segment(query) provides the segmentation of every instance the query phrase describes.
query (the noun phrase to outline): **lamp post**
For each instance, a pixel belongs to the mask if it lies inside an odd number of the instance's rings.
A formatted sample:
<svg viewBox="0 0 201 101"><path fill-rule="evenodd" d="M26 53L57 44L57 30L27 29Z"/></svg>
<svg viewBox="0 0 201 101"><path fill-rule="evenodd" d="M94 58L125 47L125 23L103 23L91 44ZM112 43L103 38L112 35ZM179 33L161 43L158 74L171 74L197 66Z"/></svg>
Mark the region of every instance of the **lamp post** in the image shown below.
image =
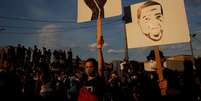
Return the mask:
<svg viewBox="0 0 201 101"><path fill-rule="evenodd" d="M0 28L0 32L6 30L5 28Z"/></svg>
<svg viewBox="0 0 201 101"><path fill-rule="evenodd" d="M128 50L127 37L127 36L126 32L127 34L126 29L126 16L122 17L122 19L124 24L123 29L124 27L124 43L125 43L124 47L125 45L124 50L124 61L128 62L129 61Z"/></svg>
<svg viewBox="0 0 201 101"><path fill-rule="evenodd" d="M190 37L190 46L192 58L193 63L195 66L194 53L192 43L192 38L196 36L196 34L191 34Z"/></svg>

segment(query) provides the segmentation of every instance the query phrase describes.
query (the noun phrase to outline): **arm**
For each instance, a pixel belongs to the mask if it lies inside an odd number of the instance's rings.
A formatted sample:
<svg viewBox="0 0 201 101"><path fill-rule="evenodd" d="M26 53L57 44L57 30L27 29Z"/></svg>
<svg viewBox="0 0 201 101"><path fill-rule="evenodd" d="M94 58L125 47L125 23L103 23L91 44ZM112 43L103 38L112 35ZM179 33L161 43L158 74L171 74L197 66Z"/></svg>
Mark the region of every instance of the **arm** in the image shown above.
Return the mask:
<svg viewBox="0 0 201 101"><path fill-rule="evenodd" d="M98 57L98 73L99 77L102 77L100 78L104 77L104 62L102 50L103 48L103 40L102 29L101 22L101 18L102 17L98 16L97 25L97 36L96 34L97 39L97 43Z"/></svg>

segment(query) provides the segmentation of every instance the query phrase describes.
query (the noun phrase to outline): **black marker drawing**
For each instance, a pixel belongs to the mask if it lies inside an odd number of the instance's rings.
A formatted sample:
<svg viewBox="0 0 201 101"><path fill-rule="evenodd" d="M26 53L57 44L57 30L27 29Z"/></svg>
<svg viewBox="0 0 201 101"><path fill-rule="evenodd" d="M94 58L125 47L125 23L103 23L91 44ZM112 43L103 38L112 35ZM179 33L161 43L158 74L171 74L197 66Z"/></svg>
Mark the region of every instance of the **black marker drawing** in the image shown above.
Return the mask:
<svg viewBox="0 0 201 101"><path fill-rule="evenodd" d="M99 14L99 10L100 10L100 14L101 18L104 18L104 7L107 1L108 0L84 0L85 4L91 9L92 13L91 20L96 20L98 18Z"/></svg>

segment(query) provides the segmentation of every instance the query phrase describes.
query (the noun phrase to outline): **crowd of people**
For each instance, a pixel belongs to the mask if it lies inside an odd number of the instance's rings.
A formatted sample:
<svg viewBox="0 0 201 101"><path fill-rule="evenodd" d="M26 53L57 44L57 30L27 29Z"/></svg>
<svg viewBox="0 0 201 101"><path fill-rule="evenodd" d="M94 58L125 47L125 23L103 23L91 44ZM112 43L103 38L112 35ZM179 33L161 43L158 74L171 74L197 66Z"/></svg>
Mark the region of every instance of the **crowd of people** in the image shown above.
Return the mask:
<svg viewBox="0 0 201 101"><path fill-rule="evenodd" d="M194 101L200 101L201 93L201 78L200 76L201 72L200 68L201 58L195 61L187 60L183 62L184 72L173 71L163 66L162 71L163 79L159 79L161 75L157 72L157 68L149 70L145 70L143 63L133 62L135 63L126 60L121 63L120 73L114 69L116 67L110 68L106 68L103 56L103 44L104 42L101 30L101 19L99 15L97 22L97 36L96 34L97 41L96 45L98 54L97 55L97 60L93 58L89 58L84 61L84 67L81 66L82 60L77 56L73 60L73 53L70 48L67 52L64 50L56 50L52 51L44 47L40 49L35 45L33 49L30 47L26 48L19 44L16 46L11 46L0 48L0 93L1 99L5 99L16 98L20 100L27 100L60 101L156 101L175 101L179 100ZM155 54L152 50L147 57L147 61L155 61ZM159 52L160 61L163 65L166 60L162 52Z"/></svg>
<svg viewBox="0 0 201 101"><path fill-rule="evenodd" d="M44 97L48 95L47 90L54 93L53 95L62 97L61 96L67 93L63 92L63 91L68 88L63 88L65 83L63 80L67 80L67 75L65 74L69 74L68 77L73 74L73 68L76 68L77 66L73 66L72 59L72 52L70 48L66 53L64 50L54 50L52 53L51 50L44 47L40 49L35 45L33 49L30 47L26 48L19 44L15 47L16 46L11 46L0 48L0 67L1 72L0 81L0 88L1 96L7 95L16 96L23 98L29 97L38 98L44 96ZM76 62L77 65L81 59L77 56ZM67 53L68 55L65 54ZM48 85L48 90L47 88Z"/></svg>
<svg viewBox="0 0 201 101"><path fill-rule="evenodd" d="M43 47L42 50L34 46L34 48L26 48L20 44L16 47L12 46L1 48L0 54L1 58L0 81L0 96L3 97L10 96L19 98L23 100L33 99L37 100L72 101L78 101L79 92L83 85L87 88L93 91L98 97L99 101L139 101L158 100L164 97L167 101L172 100L186 99L188 101L200 101L200 95L201 91L200 87L200 59L196 59L196 65L197 69L193 69L193 62L189 61L184 61L185 68L184 72L173 71L167 68L163 69L164 76L168 83L168 88L166 96L161 96L160 92L160 88L158 85L158 77L156 71L146 71L142 64L129 62L123 64L124 68L120 74L112 68L105 68L103 71L105 72L98 72L98 63L95 59L91 58L85 60L85 68L80 67L81 60L78 55L73 60L73 53L70 48L67 52L63 50L54 50L52 53L50 49ZM154 60L153 52L150 52L149 56L147 56L147 60ZM89 85L95 85L94 87Z"/></svg>

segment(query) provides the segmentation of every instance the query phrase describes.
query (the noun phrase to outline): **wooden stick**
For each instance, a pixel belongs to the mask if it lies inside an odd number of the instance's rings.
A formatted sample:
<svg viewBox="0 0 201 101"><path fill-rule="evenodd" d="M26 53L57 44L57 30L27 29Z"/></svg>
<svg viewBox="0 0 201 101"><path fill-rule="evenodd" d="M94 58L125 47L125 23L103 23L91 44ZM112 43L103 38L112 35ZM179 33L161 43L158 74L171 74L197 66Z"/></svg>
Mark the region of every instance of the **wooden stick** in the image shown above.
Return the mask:
<svg viewBox="0 0 201 101"><path fill-rule="evenodd" d="M159 79L159 83L164 80L163 73L163 71L161 63L160 53L159 46L155 46L154 48L155 58L157 68L157 72ZM161 95L164 95L162 96L166 95L166 92L167 88L163 89L161 89Z"/></svg>

